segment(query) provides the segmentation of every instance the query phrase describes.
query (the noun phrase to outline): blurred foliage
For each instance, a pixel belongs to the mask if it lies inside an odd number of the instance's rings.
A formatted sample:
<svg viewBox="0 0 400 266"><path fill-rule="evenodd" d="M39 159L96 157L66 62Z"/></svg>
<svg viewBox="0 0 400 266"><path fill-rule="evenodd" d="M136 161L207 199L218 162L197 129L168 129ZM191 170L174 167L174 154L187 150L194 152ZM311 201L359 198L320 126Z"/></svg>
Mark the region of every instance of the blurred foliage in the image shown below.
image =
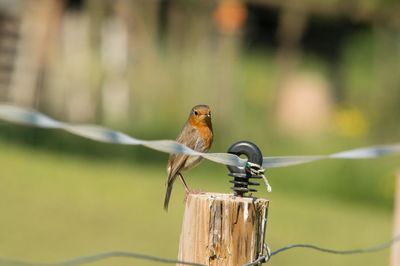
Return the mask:
<svg viewBox="0 0 400 266"><path fill-rule="evenodd" d="M342 110L338 110L335 114L335 124L338 134L349 137L360 137L366 134L368 130L368 126L366 117L364 115L361 111L357 109L343 108Z"/></svg>

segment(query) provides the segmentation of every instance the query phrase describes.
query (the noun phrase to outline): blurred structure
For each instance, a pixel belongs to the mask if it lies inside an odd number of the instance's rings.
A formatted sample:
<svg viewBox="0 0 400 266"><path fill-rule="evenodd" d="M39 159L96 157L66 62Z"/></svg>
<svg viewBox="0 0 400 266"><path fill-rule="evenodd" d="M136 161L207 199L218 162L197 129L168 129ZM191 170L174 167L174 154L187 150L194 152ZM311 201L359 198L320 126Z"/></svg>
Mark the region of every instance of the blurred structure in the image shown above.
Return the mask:
<svg viewBox="0 0 400 266"><path fill-rule="evenodd" d="M381 121L398 121L400 115L397 110L400 100L400 51L398 39L400 35L400 4L395 1L312 1L245 0L195 1L161 0L157 1L136 0L99 1L93 0L21 0L17 1L1 0L0 8L0 100L37 108L67 120L117 124L126 124L132 116L139 118L136 122L143 128L150 127L149 123L163 126L167 123L181 121L170 114L186 112L187 106L175 104L184 101L190 106L203 101L217 107L220 121L230 121L233 112L241 121L261 111L269 118L273 117L285 132L294 129L309 132L308 127L324 128L322 121L331 121L336 106L355 106L379 128ZM313 108L307 102L318 99L318 107ZM295 80L305 70L311 74ZM301 105L311 108L309 113ZM305 112L297 112L296 106Z"/></svg>
<svg viewBox="0 0 400 266"><path fill-rule="evenodd" d="M15 14L16 11L19 7L18 2L6 1L1 1L0 4L0 71L0 98L3 100L7 98L8 90L9 89L11 76L13 71L16 53L16 48L18 41L19 36L18 31L20 22L18 18Z"/></svg>
<svg viewBox="0 0 400 266"><path fill-rule="evenodd" d="M330 128L329 124L332 119L332 112L333 110L332 99L329 86L325 80L321 80L321 77L309 75L303 73L289 78L285 82L280 90L280 94L278 98L277 109L278 120L282 129L295 135L314 135L326 131Z"/></svg>

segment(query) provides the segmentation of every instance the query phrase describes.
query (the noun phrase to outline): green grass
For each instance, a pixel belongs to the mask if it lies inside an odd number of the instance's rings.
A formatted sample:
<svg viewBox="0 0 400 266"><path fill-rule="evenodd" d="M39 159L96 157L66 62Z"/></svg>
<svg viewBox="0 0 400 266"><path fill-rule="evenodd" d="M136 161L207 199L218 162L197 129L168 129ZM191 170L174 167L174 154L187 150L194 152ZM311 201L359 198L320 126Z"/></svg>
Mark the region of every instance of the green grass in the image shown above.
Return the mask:
<svg viewBox="0 0 400 266"><path fill-rule="evenodd" d="M106 251L121 250L138 252L171 258L175 258L177 254L183 209L183 189L177 182L168 213L162 210L164 191L165 173L164 164L144 165L142 163L100 159L93 159L7 144L0 141L0 257L37 262L56 262L74 257ZM390 209L367 203L354 203L321 196L321 194L303 193L287 190L280 186L274 186L274 193L268 194L262 191L257 196L271 199L269 214L267 237L268 243L273 250L289 243L312 243L331 248L348 249L369 246L391 238L392 218ZM293 250L275 256L268 265L326 265L388 265L389 250L373 254L348 256L338 256L319 253L307 250ZM207 191L228 192L226 168L206 162L186 175L191 187ZM89 265L160 265L137 260L119 259L110 259ZM274 173L280 170L273 170L271 180L274 185ZM298 167L297 171L306 171L307 168Z"/></svg>

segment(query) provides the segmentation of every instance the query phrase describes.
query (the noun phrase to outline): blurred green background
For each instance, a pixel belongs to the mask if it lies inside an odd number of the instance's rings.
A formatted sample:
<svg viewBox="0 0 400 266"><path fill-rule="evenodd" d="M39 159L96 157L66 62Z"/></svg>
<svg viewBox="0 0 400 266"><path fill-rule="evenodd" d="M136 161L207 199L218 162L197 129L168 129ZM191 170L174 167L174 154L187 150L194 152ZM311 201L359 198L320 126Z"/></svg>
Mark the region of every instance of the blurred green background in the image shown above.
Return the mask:
<svg viewBox="0 0 400 266"><path fill-rule="evenodd" d="M265 156L326 154L364 146L397 142L400 128L400 34L399 3L395 1L343 1L339 0L319 1L232 0L204 1L156 0L151 1L41 0L2 1L0 5L0 100L34 108L63 121L98 124L114 128L142 139L174 139L180 131L191 107L197 104L209 104L212 110L215 139L212 152L224 152L233 142L244 139L257 143ZM0 121L0 207L0 257L38 262L54 262L78 256L113 250L132 251L173 258L177 255L183 208L183 189L176 185L168 214L162 210L167 155L140 147L123 147L92 142L60 131L21 127ZM343 249L369 246L391 238L395 171L399 168L398 155L372 160L332 160L285 168L266 170L274 192L268 194L261 188L256 196L271 199L267 239L272 250L290 243L313 243L332 248ZM389 265L389 251L359 256L333 256L306 250L294 250L274 257L270 265ZM210 162L204 162L186 175L190 188L229 193L227 168ZM121 259L110 259L92 265L157 265L152 263Z"/></svg>

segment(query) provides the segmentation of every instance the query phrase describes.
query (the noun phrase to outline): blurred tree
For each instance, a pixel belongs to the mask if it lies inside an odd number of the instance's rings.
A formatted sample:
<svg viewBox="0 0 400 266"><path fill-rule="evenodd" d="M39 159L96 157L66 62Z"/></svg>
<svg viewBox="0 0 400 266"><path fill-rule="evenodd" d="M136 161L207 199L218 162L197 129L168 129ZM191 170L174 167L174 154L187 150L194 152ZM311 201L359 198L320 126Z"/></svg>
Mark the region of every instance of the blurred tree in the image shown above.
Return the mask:
<svg viewBox="0 0 400 266"><path fill-rule="evenodd" d="M0 16L0 101L8 101L9 88L12 72L14 68L16 52L16 48L18 43L18 39L19 35L18 30L20 22L19 17L15 14L8 14L0 12Z"/></svg>
<svg viewBox="0 0 400 266"><path fill-rule="evenodd" d="M13 72L9 92L10 100L22 105L38 107L43 93L43 80L45 71L50 60L51 51L54 47L55 34L58 28L60 17L62 2L50 0L42 0L34 2L28 2L20 11L21 21L19 31L20 38L17 46L15 68Z"/></svg>

